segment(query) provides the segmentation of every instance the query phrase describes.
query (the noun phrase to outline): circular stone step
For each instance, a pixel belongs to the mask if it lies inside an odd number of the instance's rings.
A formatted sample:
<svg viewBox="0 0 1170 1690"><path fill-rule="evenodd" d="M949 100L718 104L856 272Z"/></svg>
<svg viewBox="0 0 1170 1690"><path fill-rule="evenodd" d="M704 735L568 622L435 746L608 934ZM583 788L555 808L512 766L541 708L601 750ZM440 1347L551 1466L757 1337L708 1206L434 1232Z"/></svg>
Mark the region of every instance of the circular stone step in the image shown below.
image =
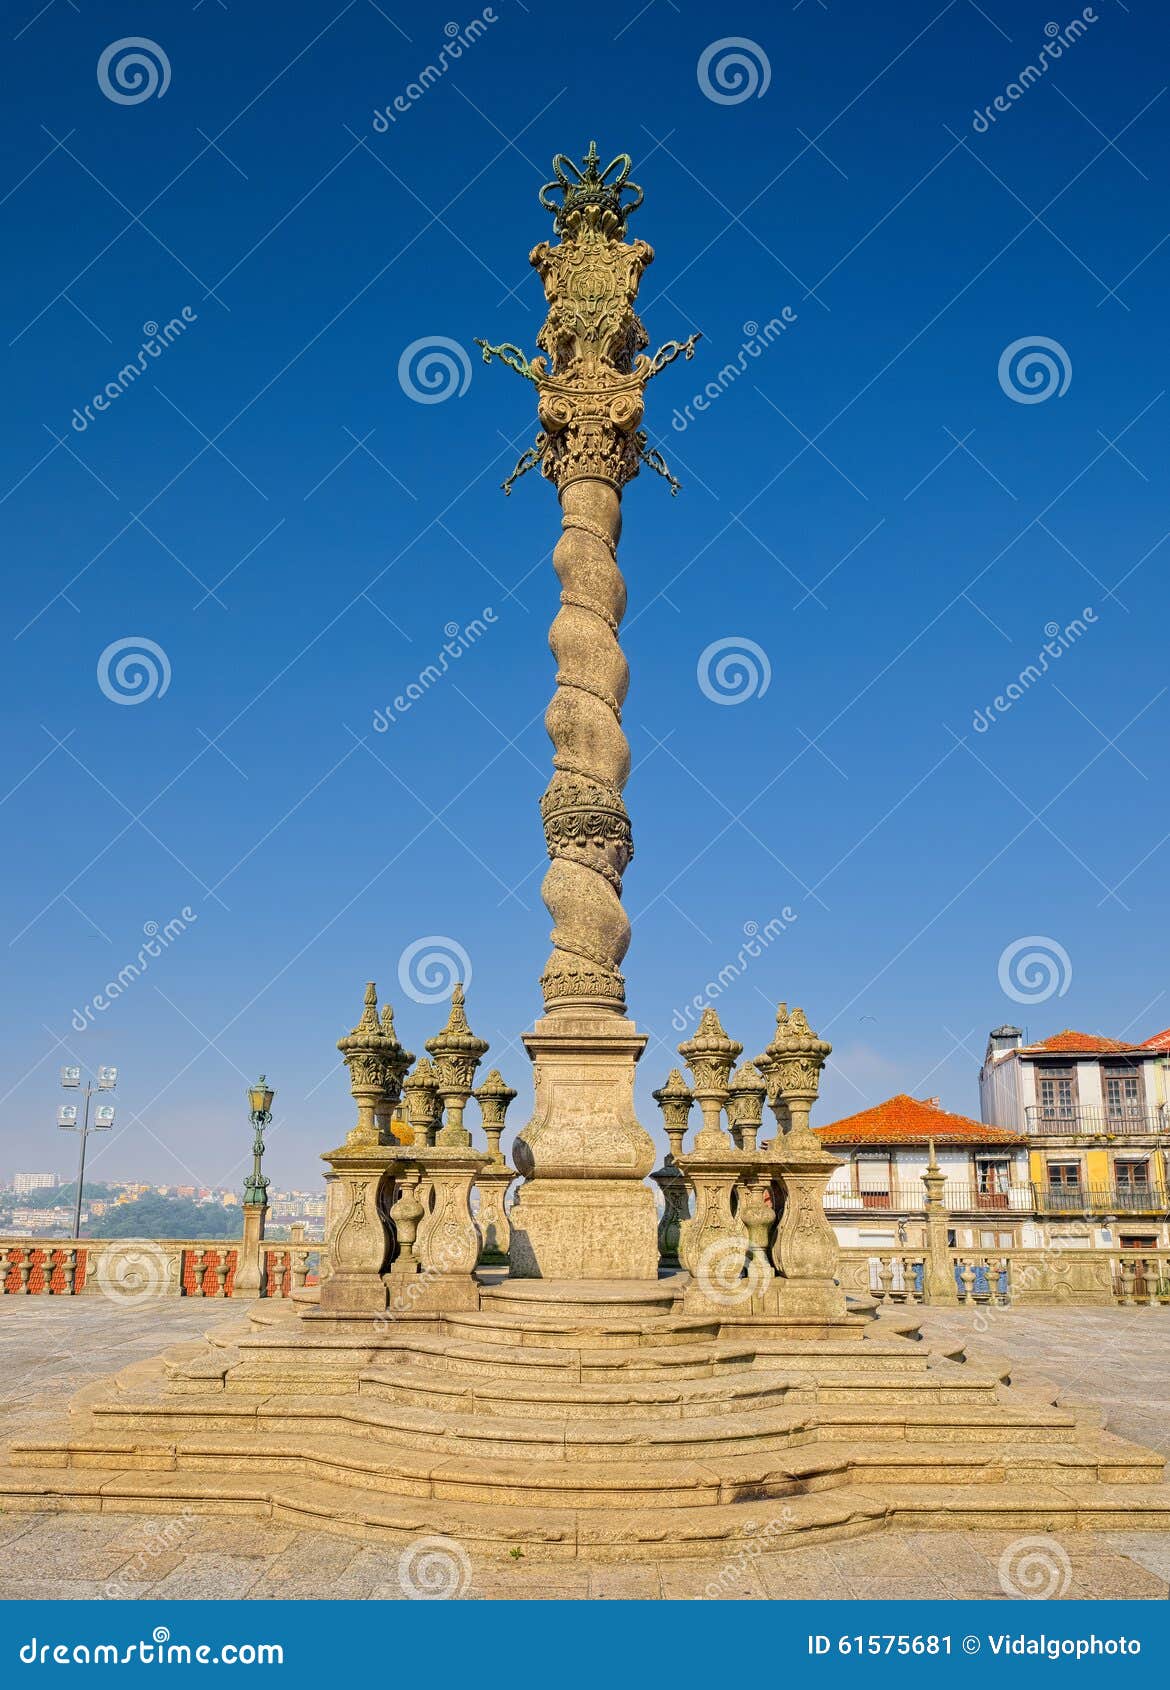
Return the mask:
<svg viewBox="0 0 1170 1690"><path fill-rule="evenodd" d="M485 1309L546 1316L561 1316L575 1320L588 1319L608 1320L617 1317L633 1317L649 1319L671 1315L685 1283L685 1275L659 1281L623 1280L608 1281L580 1280L511 1279L481 1290L481 1307Z"/></svg>

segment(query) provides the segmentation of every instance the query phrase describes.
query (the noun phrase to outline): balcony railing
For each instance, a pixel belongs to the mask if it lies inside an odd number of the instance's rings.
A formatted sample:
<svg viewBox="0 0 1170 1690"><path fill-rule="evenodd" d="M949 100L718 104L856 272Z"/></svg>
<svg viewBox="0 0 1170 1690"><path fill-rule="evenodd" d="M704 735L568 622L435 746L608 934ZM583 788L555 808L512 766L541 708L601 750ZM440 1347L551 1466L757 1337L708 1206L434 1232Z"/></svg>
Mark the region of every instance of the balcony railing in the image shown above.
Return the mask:
<svg viewBox="0 0 1170 1690"><path fill-rule="evenodd" d="M1165 1134L1170 1128L1164 1108L1152 1109L1137 1108L1113 1110L1096 1108L1062 1107L1055 1105L1032 1105L1025 1108L1025 1128L1028 1134L1101 1136Z"/></svg>
<svg viewBox="0 0 1170 1690"><path fill-rule="evenodd" d="M1038 1187L1037 1194L1040 1207L1043 1212L1064 1214L1083 1213L1100 1214L1104 1212L1158 1214L1170 1211L1170 1199L1156 1187L1151 1185L1123 1186L1081 1186Z"/></svg>
<svg viewBox="0 0 1170 1690"><path fill-rule="evenodd" d="M892 1184L887 1191L853 1191L830 1188L825 1194L825 1207L830 1213L849 1214L922 1212L925 1208L926 1196L925 1185L919 1183ZM1032 1212L1035 1207L1033 1188L1025 1183L994 1190L983 1190L969 1184L949 1183L943 1189L943 1203L951 1213L993 1213Z"/></svg>

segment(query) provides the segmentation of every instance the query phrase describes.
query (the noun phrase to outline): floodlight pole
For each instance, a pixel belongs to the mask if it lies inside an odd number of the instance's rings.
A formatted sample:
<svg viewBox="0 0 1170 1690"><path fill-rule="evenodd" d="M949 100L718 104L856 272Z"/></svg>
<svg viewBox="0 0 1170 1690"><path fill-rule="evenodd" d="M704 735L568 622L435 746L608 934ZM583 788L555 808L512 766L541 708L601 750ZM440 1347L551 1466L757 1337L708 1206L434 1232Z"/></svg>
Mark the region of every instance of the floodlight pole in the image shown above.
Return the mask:
<svg viewBox="0 0 1170 1690"><path fill-rule="evenodd" d="M80 1237L87 1141L90 1131L110 1130L108 1124L90 1126L90 1104L95 1092L114 1089L112 1085L95 1085L91 1079L86 1081L84 1092L84 1105L83 1118L80 1125L59 1123L62 1129L77 1132L80 1136L80 1141L76 1199L74 1214L74 1223L72 1235L75 1240Z"/></svg>

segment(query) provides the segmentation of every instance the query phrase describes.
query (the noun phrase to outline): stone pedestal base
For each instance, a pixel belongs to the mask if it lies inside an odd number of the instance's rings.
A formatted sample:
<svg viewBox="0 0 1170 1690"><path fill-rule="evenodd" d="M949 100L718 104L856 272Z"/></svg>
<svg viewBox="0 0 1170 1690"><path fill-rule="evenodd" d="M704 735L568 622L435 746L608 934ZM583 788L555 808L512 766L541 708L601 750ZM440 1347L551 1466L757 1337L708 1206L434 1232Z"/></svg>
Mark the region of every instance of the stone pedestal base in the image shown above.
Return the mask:
<svg viewBox="0 0 1170 1690"><path fill-rule="evenodd" d="M633 1096L634 1069L647 1041L627 1018L591 1011L562 1010L541 1019L524 1040L533 1062L536 1095L534 1117L518 1136L512 1155L525 1181L511 1215L510 1269L514 1277L655 1280L658 1270L657 1212L652 1191L642 1183L655 1164L654 1143L635 1118Z"/></svg>
<svg viewBox="0 0 1170 1690"><path fill-rule="evenodd" d="M328 1314L383 1313L387 1306L387 1292L382 1276L389 1265L392 1248L392 1229L386 1206L387 1175L395 1161L395 1152L376 1144L348 1143L327 1154L327 1224L326 1253L331 1271L321 1284L320 1310Z"/></svg>
<svg viewBox="0 0 1170 1690"><path fill-rule="evenodd" d="M652 1191L641 1184L622 1180L572 1181L545 1180L526 1185L511 1213L510 1273L515 1278L654 1281L658 1273L657 1208Z"/></svg>
<svg viewBox="0 0 1170 1690"><path fill-rule="evenodd" d="M233 1295L238 1298L253 1297L259 1298L262 1291L262 1251L267 1205L246 1203L242 1206L243 1218L243 1234L233 1286Z"/></svg>

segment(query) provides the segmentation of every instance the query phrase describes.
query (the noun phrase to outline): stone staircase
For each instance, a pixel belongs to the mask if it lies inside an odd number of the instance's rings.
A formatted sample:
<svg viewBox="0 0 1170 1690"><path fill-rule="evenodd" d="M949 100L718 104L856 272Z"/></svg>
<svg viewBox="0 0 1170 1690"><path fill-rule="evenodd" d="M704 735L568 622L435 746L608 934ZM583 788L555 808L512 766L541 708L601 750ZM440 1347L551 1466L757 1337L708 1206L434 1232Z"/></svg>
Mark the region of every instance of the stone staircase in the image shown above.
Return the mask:
<svg viewBox="0 0 1170 1690"><path fill-rule="evenodd" d="M442 1532L484 1553L628 1559L714 1553L766 1531L773 1547L901 1525L1032 1529L1170 1527L1170 1488L1162 1483L1162 1459L997 1376L931 1353L912 1337L852 1316L815 1335L769 1319L678 1316L673 1286L620 1287L519 1282L485 1290L481 1311L407 1316L388 1322L325 1320L315 1310L257 1305L250 1320L92 1385L77 1397L60 1432L15 1443L0 1474L0 1501L7 1507L248 1513L389 1541Z"/></svg>

